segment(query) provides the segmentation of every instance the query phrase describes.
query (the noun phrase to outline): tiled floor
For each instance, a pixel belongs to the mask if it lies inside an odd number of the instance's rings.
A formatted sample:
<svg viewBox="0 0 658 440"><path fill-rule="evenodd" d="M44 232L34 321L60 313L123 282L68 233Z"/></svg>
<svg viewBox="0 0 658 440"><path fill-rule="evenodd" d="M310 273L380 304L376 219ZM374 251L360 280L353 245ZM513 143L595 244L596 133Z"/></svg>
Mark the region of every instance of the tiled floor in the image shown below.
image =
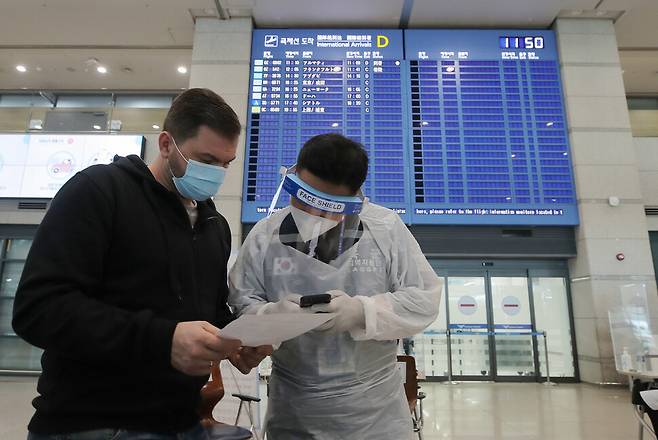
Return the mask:
<svg viewBox="0 0 658 440"><path fill-rule="evenodd" d="M424 407L425 419L424 440L450 439L455 440L502 440L631 440L637 438L637 425L633 417L628 390L621 387L601 387L584 384L564 384L554 387L546 387L540 384L512 384L466 383L451 385L432 383L423 383L423 390L427 395ZM0 440L25 440L27 422L32 413L30 402L35 393L35 378L13 378L0 376Z"/></svg>
<svg viewBox="0 0 658 440"><path fill-rule="evenodd" d="M427 394L424 407L426 422L424 432L426 440L444 439L463 440L498 439L531 440L603 440L631 440L637 435L637 425L633 417L629 391L621 387L601 387L584 384L563 384L551 388L540 384L497 384L471 383L455 385L434 384L424 384L423 389Z"/></svg>

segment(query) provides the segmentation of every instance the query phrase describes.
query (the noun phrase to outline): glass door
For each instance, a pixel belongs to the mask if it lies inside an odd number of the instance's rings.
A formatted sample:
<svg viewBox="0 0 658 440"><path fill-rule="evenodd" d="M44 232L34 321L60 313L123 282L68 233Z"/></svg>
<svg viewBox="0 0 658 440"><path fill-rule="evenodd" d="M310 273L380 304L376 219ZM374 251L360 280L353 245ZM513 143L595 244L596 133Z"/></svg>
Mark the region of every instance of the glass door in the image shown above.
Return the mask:
<svg viewBox="0 0 658 440"><path fill-rule="evenodd" d="M498 276L494 273L489 276L490 285L495 351L496 371L495 375L497 379L508 378L530 378L534 380L537 374L535 364L536 341L533 337L533 330L527 276Z"/></svg>
<svg viewBox="0 0 658 440"><path fill-rule="evenodd" d="M5 239L0 250L0 371L37 371L41 370L40 361L42 350L28 344L17 336L14 332L11 325L14 300L18 285L32 240L26 239Z"/></svg>
<svg viewBox="0 0 658 440"><path fill-rule="evenodd" d="M486 288L486 274L475 276L448 276L446 290L448 302L448 328L450 332L450 353L453 379L465 379L469 378L487 380L492 378L492 369L491 348L489 332L487 295Z"/></svg>
<svg viewBox="0 0 658 440"><path fill-rule="evenodd" d="M572 316L568 286L568 273L565 261L524 261L518 260L488 261L476 260L462 261L432 260L431 264L445 281L438 319L420 335L414 337L416 357L429 380L447 380L543 381L546 375L546 356L543 333L547 334L548 358L552 379L574 382L578 378L572 323Z"/></svg>
<svg viewBox="0 0 658 440"><path fill-rule="evenodd" d="M576 365L574 358L572 332L567 284L566 278L536 271L530 271L536 330L546 332L548 356L551 378L573 378L576 374ZM546 355L543 343L540 339L538 346L538 357L540 368L541 377L546 377Z"/></svg>
<svg viewBox="0 0 658 440"><path fill-rule="evenodd" d="M448 378L448 363L447 324L447 317L445 296L443 296L440 303L438 317L433 323L420 334L413 337L413 341L412 354L416 359L417 370L421 379L430 378L434 380L442 380Z"/></svg>

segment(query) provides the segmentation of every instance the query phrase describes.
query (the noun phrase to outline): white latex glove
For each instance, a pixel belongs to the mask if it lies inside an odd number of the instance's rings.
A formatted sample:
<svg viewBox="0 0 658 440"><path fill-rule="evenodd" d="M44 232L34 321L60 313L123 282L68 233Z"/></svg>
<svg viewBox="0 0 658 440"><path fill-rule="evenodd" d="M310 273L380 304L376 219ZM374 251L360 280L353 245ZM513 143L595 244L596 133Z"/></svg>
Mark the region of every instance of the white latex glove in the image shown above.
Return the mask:
<svg viewBox="0 0 658 440"><path fill-rule="evenodd" d="M283 313L309 313L303 309L299 305L301 295L295 294L288 294L283 298L276 302L271 302L266 304L258 309L256 313L258 315L266 314Z"/></svg>
<svg viewBox="0 0 658 440"><path fill-rule="evenodd" d="M302 309L299 305L301 295L295 294L289 294L276 302L270 302L261 306L255 311L256 315L283 313L311 313L310 309ZM271 345L274 351L280 348L281 343ZM254 308L250 312L248 309L246 313L254 313Z"/></svg>
<svg viewBox="0 0 658 440"><path fill-rule="evenodd" d="M351 331L360 328L365 328L365 317L363 304L359 299L349 296L345 292L336 290L326 292L332 295L332 301L328 304L319 304L311 306L311 311L318 312L335 313L336 316L324 324L315 329L315 331L324 332L331 334Z"/></svg>

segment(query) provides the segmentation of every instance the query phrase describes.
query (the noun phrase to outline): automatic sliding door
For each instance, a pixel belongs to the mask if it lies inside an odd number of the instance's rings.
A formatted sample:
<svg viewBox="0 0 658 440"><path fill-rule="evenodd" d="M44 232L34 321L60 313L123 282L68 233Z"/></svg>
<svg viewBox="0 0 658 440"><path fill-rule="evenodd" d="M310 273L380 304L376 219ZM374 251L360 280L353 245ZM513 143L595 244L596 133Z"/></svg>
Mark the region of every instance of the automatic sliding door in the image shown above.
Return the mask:
<svg viewBox="0 0 658 440"><path fill-rule="evenodd" d="M452 364L452 371L453 377L467 376L485 378L491 378L491 366L486 292L485 276L448 276L447 290L448 294L448 306Z"/></svg>
<svg viewBox="0 0 658 440"><path fill-rule="evenodd" d="M531 317L527 277L506 277L492 275L490 279L495 351L496 367L496 377L530 377L534 379L536 375L535 368Z"/></svg>

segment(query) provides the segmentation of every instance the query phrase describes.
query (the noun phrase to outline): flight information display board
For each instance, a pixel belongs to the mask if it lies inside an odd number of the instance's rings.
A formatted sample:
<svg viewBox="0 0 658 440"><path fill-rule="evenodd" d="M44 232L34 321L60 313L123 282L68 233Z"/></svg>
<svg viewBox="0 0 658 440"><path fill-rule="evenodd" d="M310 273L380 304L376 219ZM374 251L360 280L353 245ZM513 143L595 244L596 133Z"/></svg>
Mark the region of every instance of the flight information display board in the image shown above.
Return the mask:
<svg viewBox="0 0 658 440"><path fill-rule="evenodd" d="M411 153L413 157L412 183L413 192L411 224L485 224L574 225L578 223L576 200L555 38L551 31L487 30L410 30L405 32L405 52L410 75Z"/></svg>
<svg viewBox="0 0 658 440"><path fill-rule="evenodd" d="M397 211L407 223L410 219L411 187L409 170L408 137L407 70L404 65L402 30L280 30L255 30L253 34L245 171L243 194L242 222L253 223L264 217L280 181L279 167L293 165L300 148L313 135L330 132L338 132L362 143L368 152L370 160L369 175L362 191L372 201ZM289 197L283 193L278 208L287 205Z"/></svg>
<svg viewBox="0 0 658 440"><path fill-rule="evenodd" d="M407 30L283 30L256 30L253 34L242 216L243 223L254 223L265 216L280 181L279 167L292 165L303 143L316 133L339 132L364 144L370 157L369 175L363 190L372 201L396 210L407 224L577 225L578 217L557 50L553 32L532 30ZM282 195L278 208L286 206L290 197Z"/></svg>

